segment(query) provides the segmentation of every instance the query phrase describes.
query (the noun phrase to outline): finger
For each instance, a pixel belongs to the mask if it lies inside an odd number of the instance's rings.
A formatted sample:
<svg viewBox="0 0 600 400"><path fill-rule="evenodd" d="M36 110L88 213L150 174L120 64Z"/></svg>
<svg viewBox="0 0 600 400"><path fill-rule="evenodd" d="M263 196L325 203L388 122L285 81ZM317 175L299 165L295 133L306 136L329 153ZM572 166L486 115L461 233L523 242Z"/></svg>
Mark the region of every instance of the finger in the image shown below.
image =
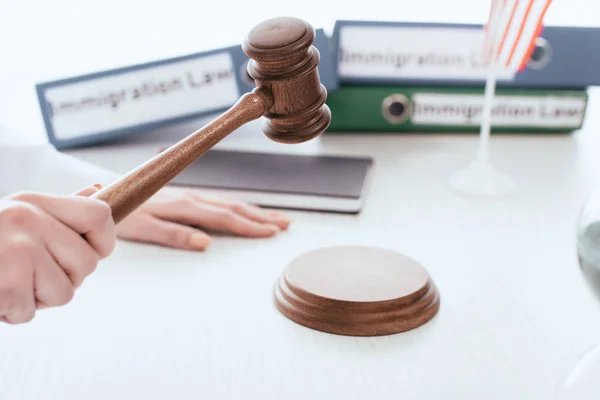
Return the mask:
<svg viewBox="0 0 600 400"><path fill-rule="evenodd" d="M102 188L101 184L96 184L90 187L84 188L74 193L75 195L79 196L88 197L92 195Z"/></svg>
<svg viewBox="0 0 600 400"><path fill-rule="evenodd" d="M265 211L254 205L242 203L235 203L226 207L235 213L257 222L275 224L281 229L287 229L292 221L280 213L270 213Z"/></svg>
<svg viewBox="0 0 600 400"><path fill-rule="evenodd" d="M97 230L87 231L84 235L87 241L93 248L99 256L101 258L107 258L113 251L116 244L116 228L115 223L111 216L109 216L104 225Z"/></svg>
<svg viewBox="0 0 600 400"><path fill-rule="evenodd" d="M102 258L106 257L114 250L116 235L114 221L112 217L112 213L109 205L103 201L81 196L57 196L42 194L26 193L15 197L18 200L24 201L37 206L51 215L56 219L78 233L84 235L89 243L100 256Z"/></svg>
<svg viewBox="0 0 600 400"><path fill-rule="evenodd" d="M197 201L214 206L221 207L228 209L235 213L257 222L264 223L269 223L277 225L280 229L287 229L292 221L281 212L263 210L258 206L231 199L227 199L223 198L202 196L192 192L191 196Z"/></svg>
<svg viewBox="0 0 600 400"><path fill-rule="evenodd" d="M43 253L36 261L37 263L35 271L34 284L36 304L36 309L42 309L50 307L57 307L65 305L71 301L74 295L76 287L71 280L65 273L65 272L48 253Z"/></svg>
<svg viewBox="0 0 600 400"><path fill-rule="evenodd" d="M127 240L149 243L175 248L189 250L204 250L210 245L211 241L210 236L203 232L189 226L167 221L149 215L133 220L124 220L117 229L120 238Z"/></svg>
<svg viewBox="0 0 600 400"><path fill-rule="evenodd" d="M238 206L234 205L232 207L232 211L251 219L259 222L276 224L278 226L283 230L288 229L291 223L291 219L282 213L274 211L270 211L264 210L254 205L248 204L242 204Z"/></svg>
<svg viewBox="0 0 600 400"><path fill-rule="evenodd" d="M0 316L3 322L11 324L19 324L29 322L34 318L35 312L35 302L33 286L33 270L31 260L31 256L35 251L35 243L26 235L14 235L2 238L3 246L0 258L0 265L3 266L0 272Z"/></svg>
<svg viewBox="0 0 600 400"><path fill-rule="evenodd" d="M168 209L168 216L172 221L183 223L189 225L200 226L206 229L227 232L237 235L248 237L270 237L281 231L277 225L269 223L260 223L235 213L228 209L190 200L181 203L180 207L173 207Z"/></svg>
<svg viewBox="0 0 600 400"><path fill-rule="evenodd" d="M59 221L47 213L41 226L41 231L45 246L48 252L47 257L43 257L43 264L55 264L62 269L70 281L71 285L77 288L81 285L86 277L93 273L101 257L90 244L82 236ZM53 262L47 259L51 257Z"/></svg>

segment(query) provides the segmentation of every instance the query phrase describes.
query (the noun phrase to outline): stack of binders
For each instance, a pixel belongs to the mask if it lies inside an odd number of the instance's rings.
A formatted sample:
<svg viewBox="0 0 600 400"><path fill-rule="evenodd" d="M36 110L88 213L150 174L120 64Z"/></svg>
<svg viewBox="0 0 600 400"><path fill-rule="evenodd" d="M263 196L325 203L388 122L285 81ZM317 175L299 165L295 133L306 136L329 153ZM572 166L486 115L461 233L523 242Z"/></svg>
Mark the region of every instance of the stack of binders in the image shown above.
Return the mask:
<svg viewBox="0 0 600 400"><path fill-rule="evenodd" d="M337 90L330 93L327 102L332 112L331 132L474 132L480 129L486 78L490 68L480 60L484 31L482 25L359 21L336 21L332 39L332 50L339 86ZM492 104L491 132L524 133L569 133L582 127L588 101L587 88L600 84L600 30L592 28L546 26L537 40L527 63L516 74L500 69L496 74L496 95Z"/></svg>
<svg viewBox="0 0 600 400"><path fill-rule="evenodd" d="M355 21L336 21L331 38L322 29L317 29L314 44L321 56L318 68L321 80L328 92L327 102L332 112L330 132L466 132L479 130L488 67L479 58L484 32L481 25ZM58 150L103 143L225 111L256 86L247 73L248 58L239 45L51 81L36 84L39 103L49 140ZM496 94L492 111L492 132L570 132L582 126L588 101L587 88L600 84L600 28L582 28L546 26L538 40L529 61L518 73L498 71Z"/></svg>

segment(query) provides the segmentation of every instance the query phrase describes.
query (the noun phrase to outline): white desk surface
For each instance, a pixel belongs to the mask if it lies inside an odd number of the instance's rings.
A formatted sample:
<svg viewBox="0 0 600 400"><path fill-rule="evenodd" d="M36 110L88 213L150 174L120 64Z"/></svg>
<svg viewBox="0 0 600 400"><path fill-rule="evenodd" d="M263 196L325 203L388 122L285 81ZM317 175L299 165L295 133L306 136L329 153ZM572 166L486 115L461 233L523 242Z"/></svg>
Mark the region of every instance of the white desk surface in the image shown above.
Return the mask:
<svg viewBox="0 0 600 400"><path fill-rule="evenodd" d="M594 179L598 178L596 117L590 116L585 130L573 136L492 136L493 161L517 181L519 190L505 201L485 202L458 197L445 187L447 175L471 158L477 140L475 135L327 135L306 145L284 146L268 141L253 123L230 136L219 147L341 154L369 154L375 158L376 171L366 207L359 216L306 212L289 212L295 220L288 232L267 240L218 237L205 254L120 242L112 256L105 260L68 306L39 313L32 323L15 327L0 326L0 399L14 400L179 399L469 399L549 399L557 383L600 336L600 310L579 276L574 250L574 225L580 207ZM305 328L284 318L273 306L272 287L287 263L298 254L317 247L351 243L376 245L396 249L424 263L442 292L441 310L433 321L414 331L385 337L359 338L330 335ZM73 155L125 172L154 154L159 147L156 136L104 148L72 151ZM171 135L172 140L187 127Z"/></svg>
<svg viewBox="0 0 600 400"><path fill-rule="evenodd" d="M592 98L585 129L574 136L492 136L493 161L518 182L518 192L504 201L484 202L459 197L446 188L447 174L471 160L476 144L475 135L327 135L304 146L278 147L249 126L224 141L220 146L281 151L371 155L377 163L374 180L365 209L359 216L289 211L295 221L288 232L268 240L218 237L204 254L122 242L66 307L41 312L30 324L0 327L0 400L189 400L193 399L252 400L332 399L423 400L549 400L559 380L600 337L600 307L593 299L578 272L574 248L574 225L581 205L593 183L600 182L598 96ZM175 0L160 2L62 0L57 2L7 2L0 15L0 37L4 37L0 100L1 122L43 136L33 83L236 43L252 22L276 15L297 15L319 26L337 19L391 19L481 22L490 4L474 0L405 2L371 1L368 7L337 6L317 0L302 3L273 1L243 3L236 18L228 7L208 12L204 3ZM441 291L441 310L433 321L414 331L385 337L363 338L336 336L310 330L285 319L273 306L272 287L286 264L295 256L315 247L349 243L377 245L396 249L424 263ZM125 172L156 153L157 141L134 140L119 146L73 151L73 155ZM554 3L548 14L547 24L596 24L591 1Z"/></svg>

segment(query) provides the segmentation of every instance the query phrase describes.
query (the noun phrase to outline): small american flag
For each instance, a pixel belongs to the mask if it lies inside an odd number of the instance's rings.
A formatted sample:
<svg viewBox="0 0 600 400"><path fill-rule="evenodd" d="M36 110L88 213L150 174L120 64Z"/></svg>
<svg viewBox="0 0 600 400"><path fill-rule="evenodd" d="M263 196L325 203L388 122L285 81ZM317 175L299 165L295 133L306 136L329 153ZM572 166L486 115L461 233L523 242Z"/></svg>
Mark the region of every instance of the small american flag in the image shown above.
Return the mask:
<svg viewBox="0 0 600 400"><path fill-rule="evenodd" d="M495 63L498 68L514 71L523 71L535 48L535 43L543 28L543 18L552 0L492 0L488 20L485 26L482 53L484 61L488 63Z"/></svg>

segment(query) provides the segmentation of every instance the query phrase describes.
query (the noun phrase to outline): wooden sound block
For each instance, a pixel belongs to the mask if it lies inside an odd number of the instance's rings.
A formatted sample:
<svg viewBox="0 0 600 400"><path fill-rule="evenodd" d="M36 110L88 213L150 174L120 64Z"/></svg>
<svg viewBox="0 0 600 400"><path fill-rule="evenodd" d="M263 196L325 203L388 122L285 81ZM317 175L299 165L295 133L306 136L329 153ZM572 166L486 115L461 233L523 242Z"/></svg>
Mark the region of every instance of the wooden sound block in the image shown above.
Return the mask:
<svg viewBox="0 0 600 400"><path fill-rule="evenodd" d="M433 281L423 266L414 260L392 250L363 246L336 246L311 251L296 258L287 267L275 287L274 293L276 306L280 312L292 321L313 329L329 333L354 336L375 336L393 334L417 328L432 319L438 312L440 305L440 295Z"/></svg>

